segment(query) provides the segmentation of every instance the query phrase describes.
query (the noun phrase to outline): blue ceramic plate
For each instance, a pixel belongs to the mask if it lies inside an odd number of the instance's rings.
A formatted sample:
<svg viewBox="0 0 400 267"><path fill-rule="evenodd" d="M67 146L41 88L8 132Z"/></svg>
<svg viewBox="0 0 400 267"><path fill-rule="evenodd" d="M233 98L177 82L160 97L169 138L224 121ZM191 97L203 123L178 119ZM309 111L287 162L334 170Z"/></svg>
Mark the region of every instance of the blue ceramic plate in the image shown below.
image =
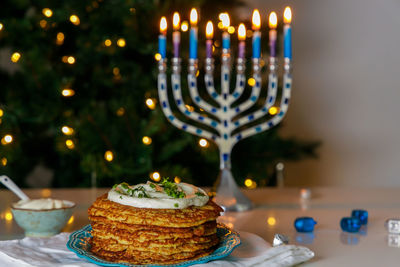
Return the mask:
<svg viewBox="0 0 400 267"><path fill-rule="evenodd" d="M67 248L72 251L76 253L78 257L83 258L93 263L97 264L101 266L120 266L155 267L161 265L135 265L127 263L115 263L104 260L96 256L90 252L90 246L89 241L91 237L91 227L92 226L88 225L77 231L76 231L71 234L67 243ZM225 257L232 253L235 247L237 247L241 242L238 233L231 230L224 225L218 224L217 230L217 234L220 239L220 242L216 250L211 254L207 256L199 258L195 260L191 260L172 265L162 265L162 267L166 267L179 266L179 267L190 266L196 264L205 263L214 260L220 259Z"/></svg>

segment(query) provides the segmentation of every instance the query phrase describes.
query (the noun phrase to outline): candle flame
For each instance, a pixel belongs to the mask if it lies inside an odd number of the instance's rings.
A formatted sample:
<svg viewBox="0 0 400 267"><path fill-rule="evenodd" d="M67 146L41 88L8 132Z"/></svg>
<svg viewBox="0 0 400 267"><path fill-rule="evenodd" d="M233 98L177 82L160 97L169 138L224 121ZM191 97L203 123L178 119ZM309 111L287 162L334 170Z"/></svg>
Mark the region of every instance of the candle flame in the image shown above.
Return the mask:
<svg viewBox="0 0 400 267"><path fill-rule="evenodd" d="M291 23L292 18L292 14L291 9L290 7L286 7L284 11L284 23Z"/></svg>
<svg viewBox="0 0 400 267"><path fill-rule="evenodd" d="M252 21L253 26L253 30L259 30L261 25L261 21L260 14L258 10L259 9L255 9L253 12Z"/></svg>
<svg viewBox="0 0 400 267"><path fill-rule="evenodd" d="M175 12L173 15L173 29L175 30L179 30L180 26L180 17L178 12Z"/></svg>
<svg viewBox="0 0 400 267"><path fill-rule="evenodd" d="M239 26L238 31L238 38L240 41L244 41L246 38L246 29L244 24L242 22Z"/></svg>
<svg viewBox="0 0 400 267"><path fill-rule="evenodd" d="M277 14L275 12L271 12L269 18L269 27L272 29L276 29L277 25Z"/></svg>
<svg viewBox="0 0 400 267"><path fill-rule="evenodd" d="M220 17L220 18L222 22L223 28L226 29L230 26L230 19L228 13L223 13Z"/></svg>
<svg viewBox="0 0 400 267"><path fill-rule="evenodd" d="M208 21L206 27L206 38L208 39L212 39L213 37L213 23L210 21Z"/></svg>
<svg viewBox="0 0 400 267"><path fill-rule="evenodd" d="M167 29L167 22L166 17L163 16L160 21L160 32L163 34L165 34Z"/></svg>
<svg viewBox="0 0 400 267"><path fill-rule="evenodd" d="M198 14L196 9L194 8L192 8L190 14L190 20L191 26L196 26L198 21Z"/></svg>

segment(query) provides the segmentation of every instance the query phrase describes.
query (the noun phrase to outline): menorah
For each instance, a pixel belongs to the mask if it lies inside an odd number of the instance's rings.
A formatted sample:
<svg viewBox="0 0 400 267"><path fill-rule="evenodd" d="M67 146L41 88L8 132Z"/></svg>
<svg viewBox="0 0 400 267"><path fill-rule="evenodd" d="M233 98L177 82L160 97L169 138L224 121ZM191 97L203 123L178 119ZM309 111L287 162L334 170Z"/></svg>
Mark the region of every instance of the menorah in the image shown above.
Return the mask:
<svg viewBox="0 0 400 267"><path fill-rule="evenodd" d="M220 157L220 175L216 189L215 201L227 211L242 211L251 209L252 203L239 189L231 173L231 153L233 148L239 141L265 131L280 123L287 111L291 94L292 81L291 72L291 54L285 53L283 71L283 84L278 111L275 115L269 114L270 107L276 106L278 95L278 61L275 53L270 54L268 68L268 83L267 96L261 108L246 114L252 108L259 102L262 88L261 61L260 51L254 46L255 38L260 33L256 30L253 36L252 77L255 82L251 89L250 97L246 100L238 101L246 89L246 61L243 55L244 46L239 44L239 56L236 61L236 85L231 91L232 58L229 45L223 39L223 45L221 59L221 89L217 91L214 82L214 61L209 52L205 60L205 72L204 77L206 90L210 97L214 100L214 104L200 96L197 84L198 58L191 53L188 63L187 83L191 100L203 113L187 109L182 95L181 76L181 59L177 54L176 49L172 59L171 88L176 107L188 120L183 121L174 115L169 102L167 80L167 60L164 54L159 61L158 88L159 100L164 114L170 123L179 129L212 141L218 146ZM199 125L207 127L198 127L193 121ZM192 51L192 42L189 50ZM164 35L159 37L165 39Z"/></svg>

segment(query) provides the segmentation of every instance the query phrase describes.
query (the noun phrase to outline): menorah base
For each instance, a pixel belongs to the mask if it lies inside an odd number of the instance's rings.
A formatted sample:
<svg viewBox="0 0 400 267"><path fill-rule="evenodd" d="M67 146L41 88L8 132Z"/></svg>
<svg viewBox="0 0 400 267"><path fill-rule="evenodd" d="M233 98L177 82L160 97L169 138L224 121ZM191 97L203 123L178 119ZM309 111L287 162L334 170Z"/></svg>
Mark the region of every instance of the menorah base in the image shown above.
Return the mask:
<svg viewBox="0 0 400 267"><path fill-rule="evenodd" d="M233 177L230 169L222 169L219 177L217 181L215 202L222 207L226 211L244 211L252 209L252 204L250 200L241 192L236 183Z"/></svg>

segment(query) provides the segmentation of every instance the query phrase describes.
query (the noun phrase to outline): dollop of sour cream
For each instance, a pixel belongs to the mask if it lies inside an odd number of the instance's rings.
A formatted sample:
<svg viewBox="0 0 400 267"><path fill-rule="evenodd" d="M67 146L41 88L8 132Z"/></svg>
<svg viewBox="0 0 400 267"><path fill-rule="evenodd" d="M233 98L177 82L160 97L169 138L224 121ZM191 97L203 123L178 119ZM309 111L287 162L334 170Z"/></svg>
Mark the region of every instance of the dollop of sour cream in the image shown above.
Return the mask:
<svg viewBox="0 0 400 267"><path fill-rule="evenodd" d="M13 203L13 207L22 209L41 210L56 209L63 208L71 206L70 205L62 200L53 199L49 198L43 198L41 199L35 199L21 200L14 204Z"/></svg>
<svg viewBox="0 0 400 267"><path fill-rule="evenodd" d="M209 198L204 190L187 183L169 183L169 185L173 187L172 194L170 188L156 183L148 182L145 184L139 184L134 186L130 186L124 183L114 186L108 193L108 200L125 205L140 208L165 209L183 209L193 205L194 206L203 206L208 202Z"/></svg>

